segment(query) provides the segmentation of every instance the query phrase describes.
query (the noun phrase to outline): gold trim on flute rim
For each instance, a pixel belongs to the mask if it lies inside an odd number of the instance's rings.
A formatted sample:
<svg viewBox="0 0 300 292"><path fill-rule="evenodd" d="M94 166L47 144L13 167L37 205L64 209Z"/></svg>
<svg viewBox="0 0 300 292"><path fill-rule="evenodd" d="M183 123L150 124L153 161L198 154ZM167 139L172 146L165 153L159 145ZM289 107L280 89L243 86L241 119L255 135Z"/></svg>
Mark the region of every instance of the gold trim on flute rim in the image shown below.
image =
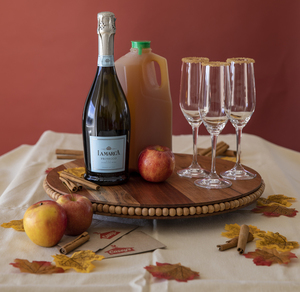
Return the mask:
<svg viewBox="0 0 300 292"><path fill-rule="evenodd" d="M224 66L230 66L230 63L229 62L215 61L211 61L207 62L203 62L202 65L203 66L217 67Z"/></svg>
<svg viewBox="0 0 300 292"><path fill-rule="evenodd" d="M183 59L182 57L182 62L187 63L196 63L209 62L209 59L205 57L184 57Z"/></svg>
<svg viewBox="0 0 300 292"><path fill-rule="evenodd" d="M255 60L251 58L241 57L237 57L235 58L229 58L225 61L228 62L232 63L230 62L232 62L240 64L247 63L247 64L251 63L255 63Z"/></svg>

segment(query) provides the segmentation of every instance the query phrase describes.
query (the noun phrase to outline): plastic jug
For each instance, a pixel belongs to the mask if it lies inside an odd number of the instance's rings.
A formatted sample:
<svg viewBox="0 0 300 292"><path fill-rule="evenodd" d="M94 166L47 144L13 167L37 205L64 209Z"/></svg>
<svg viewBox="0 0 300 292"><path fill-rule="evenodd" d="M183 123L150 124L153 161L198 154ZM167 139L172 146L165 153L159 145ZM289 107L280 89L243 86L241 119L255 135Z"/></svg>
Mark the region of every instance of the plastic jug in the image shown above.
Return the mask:
<svg viewBox="0 0 300 292"><path fill-rule="evenodd" d="M129 167L129 171L138 171L138 157L141 151L147 146L156 145L166 146L172 149L172 103L170 91L167 62L165 58L151 52L150 41L132 41L132 47L129 53L118 59L115 63L116 70L128 102L131 116L131 129ZM160 70L160 85L157 79L156 69L154 61L157 63Z"/></svg>

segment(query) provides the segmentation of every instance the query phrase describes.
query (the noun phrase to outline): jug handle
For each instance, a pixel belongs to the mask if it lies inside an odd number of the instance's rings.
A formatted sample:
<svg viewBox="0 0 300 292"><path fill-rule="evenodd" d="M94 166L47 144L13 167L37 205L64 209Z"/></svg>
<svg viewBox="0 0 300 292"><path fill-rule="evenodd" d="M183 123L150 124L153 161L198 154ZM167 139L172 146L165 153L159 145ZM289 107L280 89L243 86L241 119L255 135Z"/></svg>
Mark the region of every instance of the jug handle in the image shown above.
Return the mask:
<svg viewBox="0 0 300 292"><path fill-rule="evenodd" d="M167 63L166 59L162 57L155 54L152 54L150 59L147 61L151 62L152 61L157 62L158 66L159 65L161 76L161 85L159 86L160 88L166 86L168 86L169 79L167 67Z"/></svg>

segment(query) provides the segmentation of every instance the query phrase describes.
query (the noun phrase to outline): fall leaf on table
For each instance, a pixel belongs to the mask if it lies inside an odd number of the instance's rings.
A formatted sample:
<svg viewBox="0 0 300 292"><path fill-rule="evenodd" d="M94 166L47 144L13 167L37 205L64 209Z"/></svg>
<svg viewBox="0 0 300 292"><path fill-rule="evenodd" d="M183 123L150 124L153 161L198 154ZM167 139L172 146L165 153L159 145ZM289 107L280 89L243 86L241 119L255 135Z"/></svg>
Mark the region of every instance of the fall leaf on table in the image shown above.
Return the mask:
<svg viewBox="0 0 300 292"><path fill-rule="evenodd" d="M299 243L295 241L287 241L286 237L282 235L277 232L275 233L269 231L266 233L258 233L254 234L254 237L260 239L256 241L256 244L257 248L261 248L265 247L270 249L274 248L282 252L290 251L292 249L297 248L299 247Z"/></svg>
<svg viewBox="0 0 300 292"><path fill-rule="evenodd" d="M62 268L65 269L69 269L73 268L74 269L78 272L84 273L88 273L92 271L95 266L91 263L93 261L98 260L96 261L100 261L105 257L98 255L97 255L93 252L89 250L84 250L82 251L76 252L70 257L60 254L53 256L55 262L57 266Z"/></svg>
<svg viewBox="0 0 300 292"><path fill-rule="evenodd" d="M55 168L47 168L45 172L47 174L53 169Z"/></svg>
<svg viewBox="0 0 300 292"><path fill-rule="evenodd" d="M264 265L269 266L275 263L282 264L287 264L290 262L291 258L298 258L295 254L288 251L284 252L278 252L275 248L271 249L264 248L260 249L256 249L255 252L249 252L246 254L242 254L247 258L252 258L254 263L257 265Z"/></svg>
<svg viewBox="0 0 300 292"><path fill-rule="evenodd" d="M11 220L11 221L7 223L3 223L1 226L1 227L8 228L12 228L18 231L22 231L24 232L23 219L19 219L21 220Z"/></svg>
<svg viewBox="0 0 300 292"><path fill-rule="evenodd" d="M221 235L226 237L229 238L233 238L239 236L240 230L240 226L237 223L233 224L226 224L224 229L228 231L226 232L221 233ZM250 231L253 235L258 232L264 232L257 228L256 226L248 225L249 227L249 233Z"/></svg>
<svg viewBox="0 0 300 292"><path fill-rule="evenodd" d="M62 273L64 273L64 269L61 268L51 264L51 262L43 261L37 261L29 262L28 260L20 259L15 259L14 262L9 264L13 266L20 269L20 271L24 273L43 274Z"/></svg>
<svg viewBox="0 0 300 292"><path fill-rule="evenodd" d="M292 197L288 197L284 195L280 194L278 195L271 195L266 198L259 198L257 201L257 206L262 206L278 204L284 206L284 207L288 207L292 205L293 204L288 201L295 201L296 199Z"/></svg>
<svg viewBox="0 0 300 292"><path fill-rule="evenodd" d="M259 206L253 209L252 208L252 212L257 213L261 213L266 216L274 217L278 217L282 215L289 217L295 217L298 211L293 208L287 208L283 206L276 204L275 205Z"/></svg>
<svg viewBox="0 0 300 292"><path fill-rule="evenodd" d="M180 263L176 264L162 263L156 262L156 267L155 265L151 265L144 267L147 271L151 273L154 277L166 279L171 280L169 279L174 279L177 281L182 282L186 282L195 278L195 277L199 277L199 272L192 271L190 268L181 265Z"/></svg>
<svg viewBox="0 0 300 292"><path fill-rule="evenodd" d="M86 172L85 167L74 167L76 168L71 168L65 169L62 171L69 173L78 177L83 177L85 173Z"/></svg>
<svg viewBox="0 0 300 292"><path fill-rule="evenodd" d="M236 162L236 157L223 156L225 157L221 157L221 159L233 162Z"/></svg>

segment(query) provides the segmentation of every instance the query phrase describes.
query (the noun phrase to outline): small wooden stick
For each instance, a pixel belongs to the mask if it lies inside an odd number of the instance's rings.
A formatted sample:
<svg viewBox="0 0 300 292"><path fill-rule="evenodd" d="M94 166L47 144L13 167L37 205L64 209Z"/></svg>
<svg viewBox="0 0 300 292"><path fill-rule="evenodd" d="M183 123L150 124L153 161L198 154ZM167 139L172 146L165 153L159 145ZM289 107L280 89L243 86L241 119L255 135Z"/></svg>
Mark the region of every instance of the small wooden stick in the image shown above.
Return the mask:
<svg viewBox="0 0 300 292"><path fill-rule="evenodd" d="M57 155L57 159L80 159L84 158L83 155Z"/></svg>
<svg viewBox="0 0 300 292"><path fill-rule="evenodd" d="M84 186L86 186L90 188L95 190L99 190L100 188L100 186L94 183L88 181L83 178L78 177L76 176L63 171L59 173L61 177L69 179L69 180L80 184Z"/></svg>
<svg viewBox="0 0 300 292"><path fill-rule="evenodd" d="M72 241L63 246L62 245L59 249L60 253L65 254L65 255L77 248L86 242L90 239L88 232L84 232L78 237Z"/></svg>
<svg viewBox="0 0 300 292"><path fill-rule="evenodd" d="M83 151L79 150L63 149L56 149L56 152L54 153L59 154L74 155L83 155Z"/></svg>
<svg viewBox="0 0 300 292"><path fill-rule="evenodd" d="M229 145L224 142L223 143L222 141L218 143L216 147L216 156L218 156L224 153L229 147ZM206 154L204 155L207 156L212 156L212 149L210 149L210 151Z"/></svg>
<svg viewBox="0 0 300 292"><path fill-rule="evenodd" d="M236 157L236 151L231 150L227 150L222 154L225 156L232 157Z"/></svg>
<svg viewBox="0 0 300 292"><path fill-rule="evenodd" d="M248 225L243 224L240 228L240 231L238 239L237 247L237 251L241 254L243 254L245 250L247 242L247 241L249 234L249 229Z"/></svg>
<svg viewBox="0 0 300 292"><path fill-rule="evenodd" d="M227 241L226 242L226 243L221 245L217 245L218 248L219 246L219 250L222 251L233 248L237 246L238 238L239 237L235 237Z"/></svg>
<svg viewBox="0 0 300 292"><path fill-rule="evenodd" d="M76 192L78 190L78 186L73 182L63 177L59 177L59 178L62 182L63 183L64 183L71 192Z"/></svg>
<svg viewBox="0 0 300 292"><path fill-rule="evenodd" d="M217 143L216 150L216 156L222 155L229 147L229 145L222 141L221 141ZM202 149L198 149L198 154L199 154L203 156L211 156L212 154L212 147L208 147L210 148Z"/></svg>
<svg viewBox="0 0 300 292"><path fill-rule="evenodd" d="M238 238L240 237L237 237L239 236L235 237L227 241L226 242L226 243L221 245L217 245L218 248L219 246L219 250L222 251L236 247L237 247L238 242ZM247 242L253 241L254 237L253 237L252 233L249 232L249 233L248 237Z"/></svg>

